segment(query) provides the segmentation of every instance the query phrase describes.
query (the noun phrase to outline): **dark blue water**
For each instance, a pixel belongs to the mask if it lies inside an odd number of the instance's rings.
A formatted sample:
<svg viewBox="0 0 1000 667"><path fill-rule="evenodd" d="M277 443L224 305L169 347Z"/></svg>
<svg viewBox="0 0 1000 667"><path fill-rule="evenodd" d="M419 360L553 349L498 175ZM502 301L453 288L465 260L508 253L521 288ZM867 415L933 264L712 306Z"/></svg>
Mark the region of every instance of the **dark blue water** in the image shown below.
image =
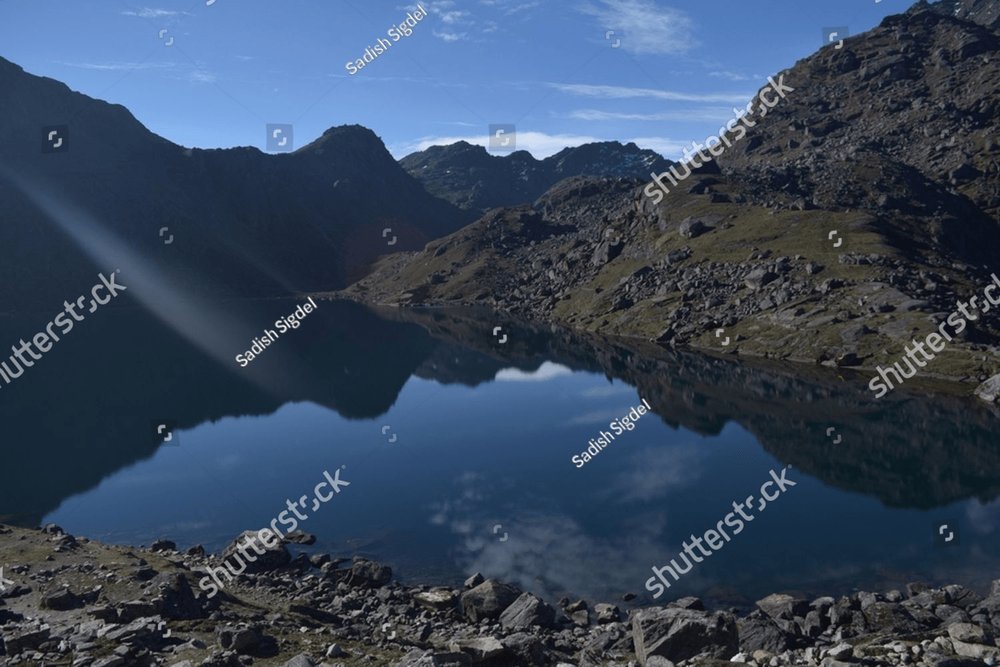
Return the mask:
<svg viewBox="0 0 1000 667"><path fill-rule="evenodd" d="M703 535L785 465L795 485L758 512L741 533L673 585L662 600L689 594L738 605L777 591L823 594L897 587L912 579L983 586L1000 574L1000 444L996 417L966 402L941 397L900 399L874 405L862 383L821 376L807 380L777 371L572 335L505 321L510 340L502 346L491 334L493 320L478 313L412 314L387 320L353 305L322 302L318 312L269 348L248 370L197 347L137 310L116 310L92 321L90 331L53 352L24 382L1 390L8 474L18 472L0 496L0 514L12 523L56 522L74 534L121 544L149 543L160 536L218 551L242 530L261 528L338 467L350 486L300 524L319 538L313 549L343 556L362 554L387 562L404 582L454 583L477 571L545 594L614 599L629 591L642 595L652 566L668 563L692 534ZM654 408L580 469L570 459L644 398ZM234 355L264 326L296 303L269 302L226 306L248 325L230 347ZM156 446L149 430L157 418L177 421L173 441ZM941 524L956 535L949 544L935 540Z"/></svg>

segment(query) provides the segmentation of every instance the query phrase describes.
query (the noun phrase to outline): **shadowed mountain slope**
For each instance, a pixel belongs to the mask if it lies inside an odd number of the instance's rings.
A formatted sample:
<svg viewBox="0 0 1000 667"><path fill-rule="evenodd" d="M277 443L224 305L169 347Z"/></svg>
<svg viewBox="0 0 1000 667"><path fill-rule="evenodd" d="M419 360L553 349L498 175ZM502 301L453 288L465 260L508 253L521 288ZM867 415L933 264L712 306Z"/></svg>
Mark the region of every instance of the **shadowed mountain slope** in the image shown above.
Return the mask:
<svg viewBox="0 0 1000 667"><path fill-rule="evenodd" d="M30 299L53 298L59 302L91 281L96 268L108 271L118 259L108 240L121 242L145 261L187 277L189 286L212 293L255 296L336 287L365 269L371 260L390 249L415 248L468 222L468 215L430 195L396 163L374 132L359 126L333 127L315 141L291 153L268 155L254 148L207 150L182 148L150 132L123 107L93 99L51 79L32 75L0 58L0 244L13 251L0 269L0 301L8 306L26 301L18 276L29 270L35 277ZM51 128L55 129L51 152L43 152ZM89 243L97 261L79 249Z"/></svg>

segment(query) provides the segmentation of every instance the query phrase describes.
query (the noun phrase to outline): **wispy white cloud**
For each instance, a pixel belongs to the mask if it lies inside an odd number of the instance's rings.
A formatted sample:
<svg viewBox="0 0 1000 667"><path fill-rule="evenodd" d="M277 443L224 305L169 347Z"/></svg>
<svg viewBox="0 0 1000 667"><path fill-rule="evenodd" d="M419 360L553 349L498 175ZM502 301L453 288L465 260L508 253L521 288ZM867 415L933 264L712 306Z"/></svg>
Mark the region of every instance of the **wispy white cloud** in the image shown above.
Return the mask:
<svg viewBox="0 0 1000 667"><path fill-rule="evenodd" d="M542 4L538 0L527 2L521 2L517 0L481 0L480 4L486 6L495 7L505 15L510 16L518 13L525 12Z"/></svg>
<svg viewBox="0 0 1000 667"><path fill-rule="evenodd" d="M607 85L550 83L547 84L562 92L583 97L594 97L608 99L621 99L644 98L672 101L718 103L744 103L753 97L754 93L684 93L654 89Z"/></svg>
<svg viewBox="0 0 1000 667"><path fill-rule="evenodd" d="M751 76L733 72L726 70L721 71L712 71L708 73L709 76L726 79L730 81L741 81L760 80L761 76L757 75Z"/></svg>
<svg viewBox="0 0 1000 667"><path fill-rule="evenodd" d="M427 11L429 19L439 22L440 28L435 27L432 31L432 35L447 43L452 43L469 39L469 31L474 29L476 25L475 19L471 12L461 9L457 9L454 0L422 0L421 4ZM410 11L416 10L416 3L406 8Z"/></svg>
<svg viewBox="0 0 1000 667"><path fill-rule="evenodd" d="M82 62L62 62L65 66L83 69L112 72L127 71L161 70L166 77L178 80L189 81L195 83L213 83L217 81L217 76L213 73L203 69L193 69L189 66L170 62L112 62L104 63Z"/></svg>
<svg viewBox="0 0 1000 667"><path fill-rule="evenodd" d="M515 15L521 20L528 18L530 10L542 4L537 0L530 1L520 0L481 0L475 12L468 3L459 8L454 0L421 0L420 4L427 10L429 19L436 23L432 32L433 36L447 43L453 43L463 41L476 41L477 37L499 32L504 22L510 22ZM417 9L417 4L411 4L402 8L412 12Z"/></svg>
<svg viewBox="0 0 1000 667"><path fill-rule="evenodd" d="M629 460L623 468L612 476L604 492L614 502L640 501L646 503L666 497L675 490L696 484L703 474L704 449L698 447L694 443L667 447L661 446L627 450L621 454Z"/></svg>
<svg viewBox="0 0 1000 667"><path fill-rule="evenodd" d="M153 8L146 7L136 10L126 10L121 12L122 15L129 16L134 16L142 18L165 18L183 15L192 15L188 12L177 11L158 8Z"/></svg>
<svg viewBox="0 0 1000 667"><path fill-rule="evenodd" d="M463 32L461 33L440 31L434 30L432 34L442 40L449 43L468 39L468 34Z"/></svg>
<svg viewBox="0 0 1000 667"><path fill-rule="evenodd" d="M177 66L173 63L139 62L116 62L102 63L80 62L62 62L61 64L65 66L77 68L104 71L131 71L153 69L170 69Z"/></svg>
<svg viewBox="0 0 1000 667"><path fill-rule="evenodd" d="M216 74L202 70L196 70L188 74L188 80L195 83L214 83L217 79Z"/></svg>
<svg viewBox="0 0 1000 667"><path fill-rule="evenodd" d="M465 23L469 21L470 13L466 11L458 10L448 10L446 11L441 11L438 15L442 22L449 25L460 24Z"/></svg>
<svg viewBox="0 0 1000 667"><path fill-rule="evenodd" d="M595 17L604 30L613 30L620 34L621 46L624 50L637 54L652 55L674 55L687 53L699 45L694 36L694 24L685 12L669 7L659 5L653 0L601 0L596 4L586 4L578 8L584 13Z"/></svg>
<svg viewBox="0 0 1000 667"><path fill-rule="evenodd" d="M726 107L704 107L695 109L673 112L639 113L612 112L590 109L574 110L568 114L568 118L587 121L651 121L655 122L676 121L725 120L732 116L732 110Z"/></svg>

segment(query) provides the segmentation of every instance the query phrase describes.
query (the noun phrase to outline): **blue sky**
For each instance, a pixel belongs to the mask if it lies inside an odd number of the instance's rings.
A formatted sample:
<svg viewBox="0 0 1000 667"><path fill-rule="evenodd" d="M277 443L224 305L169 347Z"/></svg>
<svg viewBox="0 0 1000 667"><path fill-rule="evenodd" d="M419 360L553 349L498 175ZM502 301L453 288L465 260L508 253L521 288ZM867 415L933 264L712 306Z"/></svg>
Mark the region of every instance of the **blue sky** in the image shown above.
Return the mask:
<svg viewBox="0 0 1000 667"><path fill-rule="evenodd" d="M181 145L198 147L265 146L266 123L293 123L295 147L305 145L331 126L358 123L376 131L396 157L433 144L463 139L484 145L490 124L515 124L518 146L542 158L565 147L596 140L632 141L677 158L682 146L715 133L772 75L818 49L826 27L846 26L853 35L872 28L886 15L906 11L910 0L557 0L428 0L421 3L429 15L356 75L345 69L417 5L390 0L166 0L145 4L115 0L0 0L0 55L34 73L55 78L88 95L124 105L150 130Z"/></svg>

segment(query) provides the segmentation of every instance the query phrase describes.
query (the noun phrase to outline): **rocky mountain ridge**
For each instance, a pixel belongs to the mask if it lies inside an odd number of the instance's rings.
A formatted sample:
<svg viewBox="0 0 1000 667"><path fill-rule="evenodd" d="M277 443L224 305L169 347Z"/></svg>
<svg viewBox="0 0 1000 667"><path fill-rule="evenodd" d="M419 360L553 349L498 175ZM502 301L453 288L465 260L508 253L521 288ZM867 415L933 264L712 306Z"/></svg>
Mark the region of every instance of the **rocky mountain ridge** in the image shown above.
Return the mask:
<svg viewBox="0 0 1000 667"><path fill-rule="evenodd" d="M666 170L672 164L653 151L641 149L633 143L597 142L566 149L539 161L526 151L516 151L506 155L492 155L483 147L460 141L446 146L434 146L401 159L399 163L431 193L467 210L481 212L491 208L529 203L562 179L577 176L613 177L646 177L649 173Z"/></svg>

